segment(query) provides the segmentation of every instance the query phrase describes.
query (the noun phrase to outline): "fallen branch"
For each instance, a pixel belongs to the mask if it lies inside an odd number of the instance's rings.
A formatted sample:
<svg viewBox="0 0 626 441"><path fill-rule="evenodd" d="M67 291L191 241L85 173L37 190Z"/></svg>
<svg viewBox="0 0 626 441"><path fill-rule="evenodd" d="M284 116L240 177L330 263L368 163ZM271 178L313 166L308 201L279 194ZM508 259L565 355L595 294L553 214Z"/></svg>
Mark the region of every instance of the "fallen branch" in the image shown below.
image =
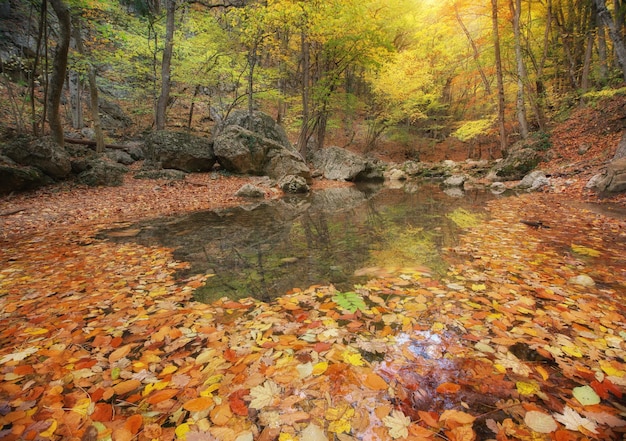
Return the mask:
<svg viewBox="0 0 626 441"><path fill-rule="evenodd" d="M25 208L20 208L16 209L8 210L0 212L0 217L4 216L8 216L14 214L16 214L22 212L26 210Z"/></svg>
<svg viewBox="0 0 626 441"><path fill-rule="evenodd" d="M63 140L67 143L70 143L84 145L91 147L96 147L97 144L96 141L79 139L70 138L66 138ZM123 150L127 148L127 146L120 145L114 144L105 144L104 148Z"/></svg>

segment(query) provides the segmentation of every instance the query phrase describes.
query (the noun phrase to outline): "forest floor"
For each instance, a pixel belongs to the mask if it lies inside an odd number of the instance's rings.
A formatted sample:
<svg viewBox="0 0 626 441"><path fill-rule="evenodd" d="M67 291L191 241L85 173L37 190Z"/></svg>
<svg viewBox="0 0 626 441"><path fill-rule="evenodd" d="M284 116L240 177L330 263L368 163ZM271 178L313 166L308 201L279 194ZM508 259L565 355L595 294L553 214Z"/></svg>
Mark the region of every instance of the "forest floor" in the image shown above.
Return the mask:
<svg viewBox="0 0 626 441"><path fill-rule="evenodd" d="M172 440L268 441L367 440L622 440L626 435L626 219L617 212L626 206L624 196L601 201L583 188L589 177L604 165L618 132L589 128L597 113L582 109L570 121L555 129L554 159L546 165L553 174L553 190L490 201L488 219L464 232L459 245L445 252L450 265L446 278L435 278L426 267L384 268L385 277L372 279L349 294L338 292L330 285L291 291L270 304L250 299L202 304L192 301L193 292L208 276L195 276L177 283L173 273L187 264L173 260L171 249L114 243L95 239L97 231L121 222L240 204L232 195L248 178L201 174L176 183L127 179L123 187L94 189L60 186L0 199L0 329L0 440ZM531 228L522 219L540 220L545 228ZM582 155L579 143L593 143ZM317 182L317 186L346 184ZM267 197L279 197L268 188ZM581 137L571 135L574 126Z"/></svg>

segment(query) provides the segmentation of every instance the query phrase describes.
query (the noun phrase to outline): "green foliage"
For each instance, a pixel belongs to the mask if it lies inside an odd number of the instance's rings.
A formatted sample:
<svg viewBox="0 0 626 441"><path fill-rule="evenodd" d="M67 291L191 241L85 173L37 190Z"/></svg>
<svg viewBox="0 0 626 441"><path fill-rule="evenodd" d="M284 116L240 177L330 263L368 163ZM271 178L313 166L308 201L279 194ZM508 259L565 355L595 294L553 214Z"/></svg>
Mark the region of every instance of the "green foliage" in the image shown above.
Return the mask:
<svg viewBox="0 0 626 441"><path fill-rule="evenodd" d="M358 310L360 311L364 311L368 308L361 295L354 292L340 292L332 297L332 300L339 306L343 309L354 313Z"/></svg>
<svg viewBox="0 0 626 441"><path fill-rule="evenodd" d="M494 123L495 119L494 117L464 122L452 135L461 141L465 142L470 141L476 137L483 134L487 133Z"/></svg>

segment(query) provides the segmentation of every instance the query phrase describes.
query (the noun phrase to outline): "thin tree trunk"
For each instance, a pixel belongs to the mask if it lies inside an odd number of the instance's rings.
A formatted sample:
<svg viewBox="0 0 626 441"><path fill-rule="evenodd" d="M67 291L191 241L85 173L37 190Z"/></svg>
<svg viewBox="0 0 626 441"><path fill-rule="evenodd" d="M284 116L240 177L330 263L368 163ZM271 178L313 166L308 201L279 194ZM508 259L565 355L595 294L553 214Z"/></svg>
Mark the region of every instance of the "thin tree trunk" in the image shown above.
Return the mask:
<svg viewBox="0 0 626 441"><path fill-rule="evenodd" d="M166 9L166 26L165 45L162 58L161 69L161 92L157 102L155 123L157 131L165 129L166 121L166 113L171 87L171 63L173 51L173 44L175 21L176 0L167 0Z"/></svg>
<svg viewBox="0 0 626 441"><path fill-rule="evenodd" d="M39 128L37 114L35 104L35 97L36 77L35 73L38 69L38 64L41 58L40 53L44 36L45 29L47 28L46 22L47 12L47 2L43 0L39 22L39 31L37 37L36 50L35 57L33 61L33 67L29 85L30 91L30 100L33 136L38 136L40 131ZM43 117L40 119L45 122L45 112Z"/></svg>
<svg viewBox="0 0 626 441"><path fill-rule="evenodd" d="M90 109L96 141L96 153L102 153L105 148L104 132L103 132L99 113L98 98L98 93L96 75L96 70L92 63L89 63L88 72L88 81L90 96ZM74 37L79 54L86 55L86 51L82 42L82 34L80 18L76 17L74 21Z"/></svg>
<svg viewBox="0 0 626 441"><path fill-rule="evenodd" d="M626 47L623 38L610 13L606 7L605 0L594 0L594 4L596 8L599 18L607 28L612 41L613 41L614 47L618 62L621 68L624 80L626 80Z"/></svg>
<svg viewBox="0 0 626 441"><path fill-rule="evenodd" d="M50 0L53 9L59 20L59 36L55 53L52 76L50 83L50 91L48 99L49 103L48 108L48 120L50 127L53 140L61 146L64 146L64 140L63 125L60 116L60 104L67 68L68 56L71 33L71 19L69 9L62 0Z"/></svg>
<svg viewBox="0 0 626 441"><path fill-rule="evenodd" d="M601 20L597 16L597 25L598 33L597 31L598 41L598 54L600 65L600 80L603 86L608 82L609 66L607 45L605 27Z"/></svg>
<svg viewBox="0 0 626 441"><path fill-rule="evenodd" d="M526 114L525 91L525 84L527 80L526 71L522 54L520 28L521 6L521 0L510 0L510 7L513 18L514 41L517 69L517 82L518 86L516 108L517 106L517 116L519 124L520 134L523 139L527 139L529 132Z"/></svg>
<svg viewBox="0 0 626 441"><path fill-rule="evenodd" d="M257 45L258 44L254 43L248 54L248 65L249 63L248 79L248 130L253 131L253 123L254 101L253 93L254 79L254 73L255 67L257 63Z"/></svg>
<svg viewBox="0 0 626 441"><path fill-rule="evenodd" d="M493 37L495 56L498 94L498 125L499 129L500 143L502 154L506 154L508 147L506 136L505 119L505 98L502 63L501 57L500 44L498 25L498 4L497 0L491 0L492 6L492 15Z"/></svg>
<svg viewBox="0 0 626 441"><path fill-rule="evenodd" d="M480 55L477 47L469 31L466 27L459 13L456 2L454 6L456 19L462 29L468 40L472 48L473 53L473 57L482 80L486 95L489 96L491 95L491 87L488 80L483 68L480 62Z"/></svg>
<svg viewBox="0 0 626 441"><path fill-rule="evenodd" d="M307 152L308 146L310 117L309 113L310 73L310 45L304 32L301 32L302 65L302 88L301 92L302 106L302 124L300 134L298 140L298 148L303 158L307 158Z"/></svg>
<svg viewBox="0 0 626 441"><path fill-rule="evenodd" d="M587 43L585 53L583 68L581 79L581 90L583 94L587 92L589 88L589 77L592 58L593 52L594 41L595 37L591 31L587 38Z"/></svg>

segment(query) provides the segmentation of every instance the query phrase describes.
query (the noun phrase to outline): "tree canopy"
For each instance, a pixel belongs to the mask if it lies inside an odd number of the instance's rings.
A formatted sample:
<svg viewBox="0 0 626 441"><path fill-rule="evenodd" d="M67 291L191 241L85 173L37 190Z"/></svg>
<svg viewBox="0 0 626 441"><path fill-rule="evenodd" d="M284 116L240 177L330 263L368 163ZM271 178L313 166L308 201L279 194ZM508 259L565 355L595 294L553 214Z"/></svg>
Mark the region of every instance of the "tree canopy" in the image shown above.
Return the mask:
<svg viewBox="0 0 626 441"><path fill-rule="evenodd" d="M584 99L586 93L621 84L626 76L626 51L623 40L626 8L622 1L584 0L396 0L384 2L348 0L321 1L279 0L56 0L46 7L47 0L35 0L27 6L15 3L13 11L33 20L32 10L40 10L41 39L35 57L24 52L15 56L33 68L27 75L54 79L63 53L64 20L49 16L51 10L68 7L73 27L80 26L82 31L71 35L84 41L70 46L68 69L85 77L91 68L103 93L118 100L138 121L159 128L185 127L194 131L207 118L219 123L233 108L261 109L273 114L289 129L303 154L324 147L328 132L339 133L349 142L356 138L372 150L381 136L400 130L412 136L436 140L456 134L466 143L478 135L499 134L506 149L506 140L527 136L528 131L545 130L546 119L556 114L562 106ZM39 121L46 110L34 97L39 93L48 94L50 127L60 130L53 108L59 105L54 81L43 91L31 80L31 116L17 110L16 95L4 101L19 128L29 127L25 120ZM3 58L4 74L16 76L7 67L9 60Z"/></svg>

